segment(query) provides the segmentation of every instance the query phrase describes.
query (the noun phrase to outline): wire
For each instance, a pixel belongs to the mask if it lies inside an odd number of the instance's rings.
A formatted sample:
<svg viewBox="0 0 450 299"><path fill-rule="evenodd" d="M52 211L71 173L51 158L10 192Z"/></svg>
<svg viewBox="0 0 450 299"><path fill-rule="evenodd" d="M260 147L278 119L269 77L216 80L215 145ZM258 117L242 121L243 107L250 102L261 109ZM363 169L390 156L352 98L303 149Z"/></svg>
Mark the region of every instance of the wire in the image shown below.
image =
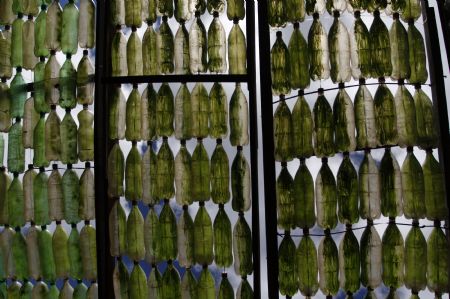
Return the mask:
<svg viewBox="0 0 450 299"><path fill-rule="evenodd" d="M438 227L442 229L448 229L447 225L442 226L426 225L418 225L417 227L421 229L424 228L431 228ZM350 229L351 231L355 231L365 229L368 227L372 226L372 225L365 225L367 226L357 227L353 227ZM331 232L328 234L333 235L336 235L345 233L345 232L349 230L342 230L343 231L337 231ZM410 223L400 223L394 222L393 224L405 226L417 226ZM327 234L314 234L310 233L306 235L308 236L319 237L323 237L327 235ZM372 223L374 227L376 225L386 225L391 224L388 222L380 222L376 223ZM298 237L300 238L305 236L305 234L288 234L292 237ZM277 232L277 236L283 237L287 234Z"/></svg>
<svg viewBox="0 0 450 299"><path fill-rule="evenodd" d="M346 85L343 87L335 87L322 89L325 93L325 91L329 91L338 90L342 88L346 89L349 88L360 87L361 85L370 86L383 84L388 85L399 85L398 83L392 82L382 82L384 83L376 82L372 82L374 83L356 84L350 85ZM275 104L284 101L296 98L298 98L298 94L293 96L285 97L284 99L280 99L272 102ZM319 90L313 90L315 91L305 92L302 94L305 95L315 94L319 92ZM409 83L405 83L402 85L408 85L415 86L418 84ZM421 86L432 86L432 84L421 84Z"/></svg>

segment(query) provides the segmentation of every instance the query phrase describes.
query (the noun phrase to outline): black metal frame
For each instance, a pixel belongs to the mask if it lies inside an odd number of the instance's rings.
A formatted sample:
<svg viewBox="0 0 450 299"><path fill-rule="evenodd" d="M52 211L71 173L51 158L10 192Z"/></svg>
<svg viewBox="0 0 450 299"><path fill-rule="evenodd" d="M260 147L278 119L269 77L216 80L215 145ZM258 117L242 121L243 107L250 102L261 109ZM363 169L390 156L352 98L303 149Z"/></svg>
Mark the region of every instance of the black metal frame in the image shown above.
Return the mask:
<svg viewBox="0 0 450 299"><path fill-rule="evenodd" d="M264 82L261 86L261 104L263 149L265 214L267 257L267 273L275 273L267 277L269 299L279 299L278 266L278 243L276 195L276 173L274 153L273 118L273 99L271 85L270 54L270 29L268 23L268 1L263 0L258 2L258 6L260 54L260 61L265 62L260 64L260 82ZM440 143L439 148L439 155L444 175L447 205L450 215L450 154L450 132L443 71L439 38L434 8L428 6L428 0L422 0L422 7L424 19L425 37L429 61L430 78L434 108L439 118ZM450 62L450 33L446 26L446 18L443 6L442 0L437 0L446 48L447 56ZM446 223L447 235L450 243L450 236L449 223Z"/></svg>
<svg viewBox="0 0 450 299"><path fill-rule="evenodd" d="M260 253L260 246L258 176L258 139L257 118L255 49L256 51L255 32L255 1L251 0L246 1L247 75L210 74L200 75L166 75L119 77L111 77L111 61L110 50L111 40L114 32L109 20L109 0L97 0L97 53L103 53L96 58L95 93L94 133L95 137L95 160L96 174L95 179L96 205L97 250L98 270L99 298L114 298L113 283L114 258L109 255L109 236L108 217L115 199L107 197L107 182L106 175L107 157L112 144L108 137L108 119L110 86L120 84L179 82L243 82L247 84L249 96L250 132L250 155L252 171L252 237L254 268L253 278L254 298L261 298Z"/></svg>

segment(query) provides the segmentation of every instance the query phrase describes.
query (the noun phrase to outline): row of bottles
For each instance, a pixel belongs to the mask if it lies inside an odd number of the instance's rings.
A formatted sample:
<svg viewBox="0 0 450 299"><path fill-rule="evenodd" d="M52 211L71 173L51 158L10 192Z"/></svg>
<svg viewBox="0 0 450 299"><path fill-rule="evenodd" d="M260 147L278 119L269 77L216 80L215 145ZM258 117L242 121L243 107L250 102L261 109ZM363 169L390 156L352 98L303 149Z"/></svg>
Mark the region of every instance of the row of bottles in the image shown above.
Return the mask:
<svg viewBox="0 0 450 299"><path fill-rule="evenodd" d="M27 3L27 7L21 0L13 6L12 1L2 0L3 9L0 13L0 23L6 25L4 30L0 33L0 59L2 62L0 72L0 77L10 77L14 67L21 67L27 70L34 70L39 60L42 60L54 51L61 51L67 55L72 55L76 54L79 48L88 49L94 48L95 44L95 3L91 0L81 0L79 5L80 11L73 1L69 0L62 10L58 0L53 1L47 10L46 4L42 4L39 13L39 5L38 1ZM27 15L28 19L24 22L23 15ZM17 13L17 18L12 21L11 19ZM13 15L11 9L16 10Z"/></svg>
<svg viewBox="0 0 450 299"><path fill-rule="evenodd" d="M227 39L225 30L216 12L207 32L199 16L192 24L188 33L183 21L174 35L168 23L167 17L163 17L157 33L154 29L153 25L149 24L142 39L138 35L136 27L132 27L132 33L127 40L119 26L114 35L111 48L112 64L112 76L128 76L167 74L195 74L208 72L215 73L246 74L246 38L238 22L234 22Z"/></svg>
<svg viewBox="0 0 450 299"><path fill-rule="evenodd" d="M181 24L188 21L194 16L197 18L206 13L206 8L211 15L217 14L218 15L223 13L226 6L226 12L227 18L231 21L238 20L243 20L245 16L245 4L244 0L231 1L217 0L179 0L175 1L169 0L160 1L148 0L113 0L111 4L111 21L113 25L125 25L128 27L135 27L140 28L144 22L151 24L155 23L160 16L168 18L174 17Z"/></svg>
<svg viewBox="0 0 450 299"><path fill-rule="evenodd" d="M95 220L95 200L94 175L88 161L80 179L70 163L62 176L60 175L57 164L53 164L53 169L48 177L44 167L40 168L39 173L34 170L31 164L21 180L16 172L12 181L10 177L3 168L0 176L3 191L0 196L0 224L5 226L20 227L24 226L28 222L38 225L49 225L53 221L60 221L65 220L67 224L75 224L81 221Z"/></svg>
<svg viewBox="0 0 450 299"><path fill-rule="evenodd" d="M279 263L280 267L279 278L281 294L293 297L299 290L303 296L312 297L320 289L324 295L335 296L341 288L351 298L352 294L359 290L361 284L369 290L365 298L377 298L373 290L383 283L389 288L389 294L387 298L399 298L395 290L405 284L412 292L412 298L419 298L418 294L428 286L429 291L434 292L438 298L444 293L448 291L448 249L446 237L438 222L426 241L418 222L414 222L404 240L395 221L391 219L381 239L373 223L368 223L363 233L359 243L349 224L338 246L327 229L324 236L321 240L317 250L308 230L305 230L297 248L288 230L284 236L279 247Z"/></svg>
<svg viewBox="0 0 450 299"><path fill-rule="evenodd" d="M156 265L153 266L148 279L139 264L135 264L130 273L122 260L118 259L114 272L114 276L115 298L157 298L216 298L216 293L218 298L235 298L234 290L228 278L227 273L222 273L222 278L216 292L215 282L211 272L204 266L197 279L189 267L180 279L180 273L170 260L166 269L162 275ZM236 298L253 298L253 292L250 284L245 277L241 282L236 292Z"/></svg>
<svg viewBox="0 0 450 299"><path fill-rule="evenodd" d="M0 298L44 298L55 299L66 298L70 299L75 298L98 299L98 284L95 282L88 287L82 281L78 281L75 287L71 284L69 280L65 280L61 289L59 289L53 281L48 284L41 280L37 281L34 285L29 281L22 283L18 281L14 280L8 287L6 282L0 282Z"/></svg>
<svg viewBox="0 0 450 299"><path fill-rule="evenodd" d="M299 23L295 23L288 47L283 40L281 31L278 31L276 39L271 50L271 61L272 89L274 95L289 94L292 89L305 89L309 87L310 81L323 80L330 78L334 83L349 82L351 78L355 80L372 78L389 77L395 80L406 80L410 83L417 84L425 84L428 78L425 47L423 37L413 23L408 23L408 30L406 30L396 14L390 31L385 25L377 12L369 31L357 12L352 28L348 30L339 17L339 13L335 13L333 22L328 35L316 14L309 30L307 42L299 30Z"/></svg>
<svg viewBox="0 0 450 299"><path fill-rule="evenodd" d="M183 143L175 158L167 140L165 137L157 154L149 145L142 158L137 147L134 143L125 161L123 153L118 143L115 143L110 152L108 159L108 179L109 183L108 192L110 197L118 197L123 196L130 201L142 200L144 204L156 204L163 199L169 199L175 196L176 202L181 206L190 205L194 202L203 202L211 200L216 204L226 204L231 200L233 210L237 212L244 212L249 210L251 206L250 185L250 167L241 149L238 150L232 163L230 172L228 156L221 143L218 143L210 159L201 140L197 144L192 156Z"/></svg>
<svg viewBox="0 0 450 299"><path fill-rule="evenodd" d="M38 281L43 281L54 282L59 279L66 280L70 278L81 280L85 279L91 281L97 280L96 245L96 229L87 220L80 232L77 229L76 225L72 223L72 228L69 235L59 221L53 233L50 232L45 225L40 227L33 224L28 228L26 233L22 233L19 226L15 230L7 225L0 234L0 251L2 255L1 279L4 280L8 278L25 282L31 279Z"/></svg>
<svg viewBox="0 0 450 299"><path fill-rule="evenodd" d="M407 154L401 168L390 150L386 149L379 168L369 151L365 151L363 159L357 172L347 152L344 156L335 178L325 158L314 182L311 174L302 158L294 180L284 162L277 180L278 225L280 229L289 230L297 227L302 228L311 228L317 223L322 229L333 229L337 226L338 221L344 224L356 224L361 218L372 221L382 216L395 218L403 215L408 219L427 219L433 221L445 221L448 217L448 211L444 197L444 185L443 176L439 164L430 151L427 152L425 161L421 167L411 148Z"/></svg>
<svg viewBox="0 0 450 299"><path fill-rule="evenodd" d="M46 120L44 112L40 116L32 110L33 99L26 100L31 102L31 113L27 114L22 124L20 118L17 118L14 124L8 129L7 150L7 167L10 172L21 173L25 171L25 155L26 149L33 149L33 156L32 161L35 167L48 167L51 161L61 161L66 164L75 164L79 161L94 161L94 141L93 114L86 107L78 113L79 128L76 124L69 110L67 110L62 122L54 105ZM5 143L2 135L0 138L0 159L3 163Z"/></svg>
<svg viewBox="0 0 450 299"><path fill-rule="evenodd" d="M233 265L236 274L244 276L252 274L253 268L251 244L251 234L250 229L244 217L240 217L232 231L230 221L223 208L220 208L213 222L203 202L201 202L194 220L190 216L187 205L183 206L182 215L177 220L168 200L166 200L158 217L152 204L144 220L137 203L133 205L127 219L123 208L117 200L110 215L109 222L111 238L110 251L112 256L119 257L116 267L122 267L120 257L126 255L134 261L144 260L155 268L158 262L177 260L179 266L188 269L198 264L206 268L214 262L216 266L227 268ZM121 274L120 268L117 274ZM178 284L180 280L178 275ZM149 278L154 274L150 274Z"/></svg>
<svg viewBox="0 0 450 299"><path fill-rule="evenodd" d="M217 292L225 296L252 296L253 292L247 278L253 271L252 231L243 214L251 208L250 169L242 147L249 143L248 103L239 83L235 85L233 94L229 100L222 83L214 83L209 93L202 83L196 83L190 92L186 83L181 83L175 97L170 84L162 83L157 92L150 83L141 95L138 90L138 85L134 85L127 101L119 87L113 91L109 114L109 138L113 143L108 158L108 196L116 201L109 215L110 255L117 258L113 277L116 298L144 298L155 296L173 296L177 298L215 298ZM224 270L234 265L234 273L242 277L239 288L235 291L229 282L227 272L222 272L222 282L216 287L210 266L213 262ZM228 138L237 149L235 157L231 164L222 142ZM123 197L133 205L128 218L118 198ZM232 224L225 208L228 204L238 215L238 221ZM132 143L126 159L123 153L125 143L119 143L123 138ZM198 138L193 153L188 150L186 140ZM196 201L199 207L194 220L188 212ZM140 264L144 259L152 268L150 273L145 273ZM216 146L209 158L210 144L207 137L216 139ZM124 261L124 255L134 262L130 274ZM194 275L193 268L197 263L203 267L199 276ZM149 206L149 210L144 220L141 204ZM168 263L164 273L159 272L159 263ZM140 139L145 141L143 156L138 146ZM175 156L172 149L178 141L180 148ZM211 201L216 205L205 207L207 201ZM183 211L175 213L181 206Z"/></svg>
<svg viewBox="0 0 450 299"><path fill-rule="evenodd" d="M396 1L381 1L371 0L367 1L343 0L288 0L283 1L279 0L270 0L268 4L268 21L270 26L274 28L286 26L288 22L293 23L304 22L306 15L310 16L315 14L322 15L326 10L331 17L335 12L342 13L346 11L350 13L360 13L366 11L374 15L378 12L383 12L389 16L399 14L404 22L409 22L409 20L417 20L421 15L421 6L420 1L416 0Z"/></svg>
<svg viewBox="0 0 450 299"><path fill-rule="evenodd" d="M375 148L379 146L394 146L407 147L418 146L423 149L437 148L436 117L433 111L433 105L430 99L421 88L417 86L413 97L403 84L399 84L394 97L389 88L381 81L373 98L364 82L358 87L353 103L345 89L345 85L341 84L332 107L320 88L312 112L301 91L291 112L283 95L274 115L274 133L275 161L291 161L294 157L307 158L313 155L320 157L333 156L338 152L351 152L356 150Z"/></svg>
<svg viewBox="0 0 450 299"><path fill-rule="evenodd" d="M112 96L109 115L109 137L112 141L125 139L129 141L150 140L155 140L160 137L168 137L173 136L180 140L188 140L192 138L210 138L223 139L228 137L232 146L243 146L249 144L249 137L248 102L239 82L237 82L229 103L223 86L219 83L214 84L209 93L202 83L196 83L191 93L185 83L181 83L175 97L169 83L163 83L157 93L154 89L152 84L148 84L142 95L139 94L138 85L134 86L127 100L125 98L120 88L115 89Z"/></svg>

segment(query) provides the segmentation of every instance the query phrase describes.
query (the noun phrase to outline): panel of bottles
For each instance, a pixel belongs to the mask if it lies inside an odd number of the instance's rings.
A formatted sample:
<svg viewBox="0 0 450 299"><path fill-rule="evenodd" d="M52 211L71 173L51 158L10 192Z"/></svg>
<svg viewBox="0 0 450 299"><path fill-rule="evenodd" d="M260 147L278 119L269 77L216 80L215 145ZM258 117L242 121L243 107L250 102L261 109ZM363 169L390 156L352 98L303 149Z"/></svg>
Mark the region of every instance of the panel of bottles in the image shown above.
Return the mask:
<svg viewBox="0 0 450 299"><path fill-rule="evenodd" d="M55 1L0 0L0 220L0 298L97 298L97 274L95 217L94 160L93 114L94 86L93 81L94 69L92 61L95 49L95 3L91 0L80 0L78 4L71 0L62 3Z"/></svg>
<svg viewBox="0 0 450 299"><path fill-rule="evenodd" d="M438 142L436 118L431 101L420 2L416 0L397 1L309 0L269 0L269 23L271 27L271 71L274 108L274 140L277 175L276 192L279 239L279 291L287 298L315 297L414 298L439 298L447 291L448 244L443 230L444 220L448 219L442 172L435 149Z"/></svg>
<svg viewBox="0 0 450 299"><path fill-rule="evenodd" d="M216 293L225 298L249 298L252 294L252 276L253 272L251 218L251 196L249 136L249 121L246 85L238 83L189 83L125 85L115 87L110 100L109 123L109 138L113 143L108 158L108 194L115 202L109 217L110 254L117 259L113 275L115 298L206 298L216 298Z"/></svg>
<svg viewBox="0 0 450 299"><path fill-rule="evenodd" d="M149 0L113 0L111 4L111 23L116 29L112 40L111 53L112 76L125 76L171 74L198 74L205 73L246 74L246 39L245 12L245 4L244 0L231 1L219 0L208 1L204 0L165 0L161 1Z"/></svg>

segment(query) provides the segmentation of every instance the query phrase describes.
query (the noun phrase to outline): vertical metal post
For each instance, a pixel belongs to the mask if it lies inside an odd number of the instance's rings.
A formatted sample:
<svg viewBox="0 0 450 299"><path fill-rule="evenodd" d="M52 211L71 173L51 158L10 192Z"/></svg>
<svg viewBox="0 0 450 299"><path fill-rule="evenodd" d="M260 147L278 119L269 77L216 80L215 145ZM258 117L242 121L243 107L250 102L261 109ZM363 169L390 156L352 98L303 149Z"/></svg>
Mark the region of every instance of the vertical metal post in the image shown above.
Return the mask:
<svg viewBox="0 0 450 299"><path fill-rule="evenodd" d="M427 49L428 56L429 60L430 80L432 84L432 94L435 113L438 115L439 121L438 125L439 129L440 142L438 150L440 163L443 170L446 196L447 205L450 214L450 136L450 132L447 108L447 102L445 90L445 86L443 73L443 69L436 18L434 8L430 7L427 0L423 0L422 5L424 16L424 25ZM446 235L450 241L450 233L447 227Z"/></svg>
<svg viewBox="0 0 450 299"><path fill-rule="evenodd" d="M259 217L259 186L258 171L254 171L258 169L258 138L257 119L256 84L256 59L255 55L256 47L255 37L256 33L255 24L255 11L254 0L246 0L246 9L247 53L247 66L249 98L250 124L250 149L251 153L252 181L252 230L253 266L254 264L253 280L254 298L261 298L261 286L260 263L260 240Z"/></svg>
<svg viewBox="0 0 450 299"><path fill-rule="evenodd" d="M102 83L103 79L107 74L107 67L109 60L108 42L110 36L107 32L109 26L108 25L109 0L97 0L96 33L96 52L101 54L96 56L95 65L95 85L94 118L94 145L95 151L94 155L95 169L96 220L97 242L98 294L99 298L114 298L112 276L114 264L114 260L109 253L109 238L108 217L110 208L110 204L107 195L106 169L108 152L107 116L108 106L108 87Z"/></svg>
<svg viewBox="0 0 450 299"><path fill-rule="evenodd" d="M276 193L275 184L276 180L274 150L273 127L273 110L270 68L270 37L269 33L267 0L260 0L258 4L259 49L260 61L261 103L262 127L263 160L264 178L264 183L266 238L267 260L267 272L269 273L267 278L268 286L268 294L270 299L279 299L278 270L279 272L278 257L277 220Z"/></svg>
<svg viewBox="0 0 450 299"><path fill-rule="evenodd" d="M446 14L446 10L444 6L444 4L445 0L437 0L436 3L441 23L441 25L444 41L445 46L447 55L447 58L450 64L450 31L449 24L450 20L448 18Z"/></svg>

